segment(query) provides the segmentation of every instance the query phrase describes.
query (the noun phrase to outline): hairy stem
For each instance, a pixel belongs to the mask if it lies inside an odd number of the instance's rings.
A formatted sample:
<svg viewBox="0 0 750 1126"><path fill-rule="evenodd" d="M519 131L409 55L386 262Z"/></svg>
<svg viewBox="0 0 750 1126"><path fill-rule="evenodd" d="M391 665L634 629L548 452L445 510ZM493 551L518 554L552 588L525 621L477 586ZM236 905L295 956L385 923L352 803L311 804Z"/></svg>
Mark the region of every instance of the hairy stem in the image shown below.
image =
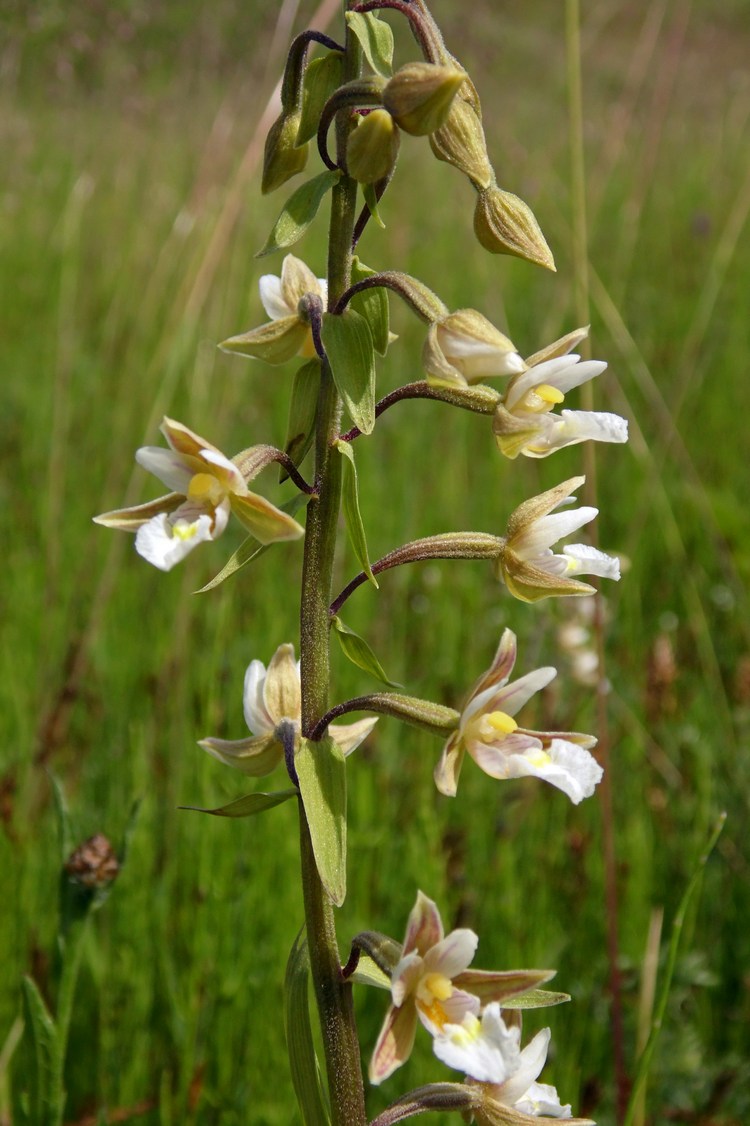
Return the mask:
<svg viewBox="0 0 750 1126"><path fill-rule="evenodd" d="M332 447L340 428L341 404L328 363L323 361L316 424L315 463L315 487L318 497L309 504L304 553L301 599L300 640L303 733L308 734L327 710L329 686L329 607L338 516L341 500L341 459ZM321 882L315 862L305 810L300 802L301 863L306 926L312 976L322 1030L333 1126L367 1126L358 1038L354 1018L351 985L342 978L336 935L333 906ZM351 283L351 250L356 204L357 184L344 174L333 189L329 235L328 283L331 306ZM360 51L353 36L347 30L344 81L356 79L360 68ZM337 154L341 159L349 126L342 113L337 120Z"/></svg>

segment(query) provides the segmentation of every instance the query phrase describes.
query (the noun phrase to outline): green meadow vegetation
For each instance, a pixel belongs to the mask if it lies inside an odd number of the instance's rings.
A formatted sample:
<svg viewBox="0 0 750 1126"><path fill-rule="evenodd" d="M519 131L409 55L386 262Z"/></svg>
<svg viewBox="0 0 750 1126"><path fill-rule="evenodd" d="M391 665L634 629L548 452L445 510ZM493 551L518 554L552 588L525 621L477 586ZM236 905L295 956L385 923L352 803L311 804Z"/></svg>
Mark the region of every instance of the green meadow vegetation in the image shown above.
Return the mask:
<svg viewBox="0 0 750 1126"><path fill-rule="evenodd" d="M29 973L53 1006L60 865L52 774L64 788L79 841L99 832L119 841L135 800L141 803L125 866L87 937L69 1037L67 1124L274 1126L298 1122L284 1046L282 986L287 955L302 921L293 803L243 821L212 818L179 807L219 807L253 788L195 746L207 734L241 738L243 669L296 637L300 544L279 545L214 591L196 595L242 540L236 527L165 576L140 561L129 538L94 527L92 515L157 495L131 454L156 443L162 414L182 420L228 453L265 440L283 445L293 366L274 368L217 352L216 342L259 322L258 278L282 258L254 259L287 193L259 195L264 116L290 35L308 25L314 6L126 0L115 6L5 3L0 61L2 171L0 175L0 423L3 550L0 793L0 1124L21 1124L34 1063L20 985ZM431 781L441 744L383 718L350 763L349 895L339 917L341 937L372 927L400 938L418 887L439 903L446 923L478 930L480 967L553 966L572 1003L528 1018L528 1030L551 1024L553 1052L545 1076L578 1113L614 1125L611 874L616 878L618 994L625 1068L632 1079L658 1004L676 912L721 810L728 819L688 910L639 1122L733 1126L750 1121L750 662L747 398L750 174L750 16L743 1L611 0L581 7L592 353L609 361L595 401L630 418L630 445L583 454L580 446L507 473L486 420L424 401L398 405L357 448L361 501L373 559L408 539L462 527L499 533L518 502L585 469L596 486L600 546L623 557L623 581L606 587L607 729L602 729L593 689L576 681L558 634L576 612L574 599L519 607L484 564L429 563L385 573L379 591L361 588L343 614L407 691L455 706L490 660L504 625L519 633L519 671L555 663L560 673L529 725L603 735L610 789L578 807L534 780L494 783L468 762L456 800L440 797ZM557 276L481 251L472 234L473 196L462 177L432 158L427 143L405 138L384 232L366 231L360 255L372 267L395 265L427 280L451 308L471 304L505 329L525 356L577 325L563 2L435 2L447 42L476 77L500 184L531 202L557 258ZM382 392L419 377L423 329L392 301L395 343L382 369ZM373 1113L402 1091L437 1076L427 1036L401 1073L372 1095ZM385 993L364 991L357 998L362 1044L373 1046L386 1006ZM335 652L335 700L377 688ZM293 250L323 274L324 223ZM342 539L339 586L359 567ZM292 494L268 472L264 492L280 502Z"/></svg>

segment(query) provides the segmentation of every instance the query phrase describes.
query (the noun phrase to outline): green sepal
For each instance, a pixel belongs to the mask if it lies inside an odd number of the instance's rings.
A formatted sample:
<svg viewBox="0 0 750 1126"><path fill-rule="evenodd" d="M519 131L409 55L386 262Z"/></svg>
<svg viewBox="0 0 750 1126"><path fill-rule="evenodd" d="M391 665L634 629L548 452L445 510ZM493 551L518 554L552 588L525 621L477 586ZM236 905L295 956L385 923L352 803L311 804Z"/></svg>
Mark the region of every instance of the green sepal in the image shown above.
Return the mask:
<svg viewBox="0 0 750 1126"><path fill-rule="evenodd" d="M290 401L286 440L284 450L296 466L301 465L312 443L315 432L315 423L320 380L320 362L317 358L307 362L295 374ZM283 482L289 476L282 465L278 479Z"/></svg>
<svg viewBox="0 0 750 1126"><path fill-rule="evenodd" d="M26 975L23 980L23 992L33 1046L36 1076L33 1086L31 1123L35 1126L42 1126L47 1122L62 1120L62 1107L57 1107L58 1095L54 1089L54 1077L60 1049L59 1034L55 1023L34 980Z"/></svg>
<svg viewBox="0 0 750 1126"><path fill-rule="evenodd" d="M387 78L393 74L394 37L391 27L379 18L376 12L361 13L349 11L345 16L348 26L359 42L368 63L373 71Z"/></svg>
<svg viewBox="0 0 750 1126"><path fill-rule="evenodd" d="M193 593L197 594L204 593L216 587L262 554L274 545L270 544L261 545L255 537L250 534L233 554L219 573L205 585ZM304 505L309 501L310 497L302 493L297 493L289 501L279 506L282 511L292 516Z"/></svg>
<svg viewBox="0 0 750 1126"><path fill-rule="evenodd" d="M344 465L342 491L342 501L348 535L355 554L363 570L372 584L378 589L379 585L371 569L368 552L364 527L359 506L358 491L358 481L353 449L350 443L338 440L335 445L344 459Z"/></svg>
<svg viewBox="0 0 750 1126"><path fill-rule="evenodd" d="M388 293L385 287L379 285L356 294L349 303L368 323L372 335L374 350L381 355L385 356L390 341ZM373 276L376 272L363 264L358 257L354 256L352 261L351 276L352 284Z"/></svg>
<svg viewBox="0 0 750 1126"><path fill-rule="evenodd" d="M346 766L344 754L329 735L314 743L302 737L294 761L302 800L309 829L316 866L322 883L335 906L342 906L346 895Z"/></svg>
<svg viewBox="0 0 750 1126"><path fill-rule="evenodd" d="M504 999L502 1003L502 1008L521 1010L550 1007L570 1001L570 995L560 992L556 992L540 989L533 989L516 996Z"/></svg>
<svg viewBox="0 0 750 1126"><path fill-rule="evenodd" d="M234 818L242 818L252 816L265 811L283 803L297 795L297 790L293 787L280 792L264 793L256 792L234 800L226 805L214 809L199 807L185 806L178 807L184 810L206 813L215 816Z"/></svg>
<svg viewBox="0 0 750 1126"><path fill-rule="evenodd" d="M361 956L355 971L349 976L348 980L354 983L390 990L391 986L391 978L368 956Z"/></svg>
<svg viewBox="0 0 750 1126"><path fill-rule="evenodd" d="M364 201L369 210L372 217L380 228L384 230L386 225L379 211L379 203L376 190L376 185L372 183L361 184Z"/></svg>
<svg viewBox="0 0 750 1126"><path fill-rule="evenodd" d="M337 389L352 420L363 434L371 434L375 424L375 384L376 376L372 333L365 318L350 307L338 315L325 312L322 319L321 338Z"/></svg>
<svg viewBox="0 0 750 1126"><path fill-rule="evenodd" d="M403 686L389 680L377 658L367 643L354 631L344 624L340 617L334 616L332 624L344 654L353 664L372 675L383 683L391 687L399 688Z"/></svg>
<svg viewBox="0 0 750 1126"><path fill-rule="evenodd" d="M297 145L302 145L314 137L317 132L323 108L330 97L341 84L343 64L343 57L338 51L330 51L325 55L310 62L305 73L301 117L296 141Z"/></svg>
<svg viewBox="0 0 750 1126"><path fill-rule="evenodd" d="M264 246L255 256L259 258L281 249L285 249L295 244L303 235L315 217L323 199L340 177L341 172L337 169L325 171L301 185L288 200L281 212Z"/></svg>
<svg viewBox="0 0 750 1126"><path fill-rule="evenodd" d="M304 1126L330 1126L330 1116L327 1109L319 1064L315 1052L309 1009L309 955L304 926L292 946L287 963L284 984L284 1026L292 1081Z"/></svg>

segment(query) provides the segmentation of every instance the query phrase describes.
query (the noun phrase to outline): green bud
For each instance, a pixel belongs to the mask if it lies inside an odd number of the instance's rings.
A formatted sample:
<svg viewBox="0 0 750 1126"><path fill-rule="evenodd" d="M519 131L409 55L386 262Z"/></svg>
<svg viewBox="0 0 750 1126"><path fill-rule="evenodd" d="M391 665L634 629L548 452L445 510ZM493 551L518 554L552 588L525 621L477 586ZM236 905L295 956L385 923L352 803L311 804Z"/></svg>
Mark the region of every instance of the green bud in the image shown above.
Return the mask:
<svg viewBox="0 0 750 1126"><path fill-rule="evenodd" d="M375 183L390 176L396 163L400 142L400 133L392 117L385 109L375 109L367 115L358 119L358 125L348 136L346 158L349 175L359 182L365 184Z"/></svg>
<svg viewBox="0 0 750 1126"><path fill-rule="evenodd" d="M453 101L445 121L429 138L432 151L437 158L452 165L468 176L478 190L486 188L491 184L493 175L488 155L483 127L477 114L470 103L459 95Z"/></svg>
<svg viewBox="0 0 750 1126"><path fill-rule="evenodd" d="M304 169L307 161L308 153L307 145L297 147L296 143L301 117L300 111L296 110L290 113L282 113L270 128L265 144L261 190L263 194L268 194Z"/></svg>
<svg viewBox="0 0 750 1126"><path fill-rule="evenodd" d="M444 66L423 62L417 62L406 65L398 70L383 89L383 104L403 131L416 136L431 134L444 123L454 99L465 79L465 73L453 66Z"/></svg>
<svg viewBox="0 0 750 1126"><path fill-rule="evenodd" d="M554 259L537 221L529 207L518 197L501 189L494 184L479 192L474 217L474 228L476 236L483 247L493 253L504 253L516 256L555 271Z"/></svg>

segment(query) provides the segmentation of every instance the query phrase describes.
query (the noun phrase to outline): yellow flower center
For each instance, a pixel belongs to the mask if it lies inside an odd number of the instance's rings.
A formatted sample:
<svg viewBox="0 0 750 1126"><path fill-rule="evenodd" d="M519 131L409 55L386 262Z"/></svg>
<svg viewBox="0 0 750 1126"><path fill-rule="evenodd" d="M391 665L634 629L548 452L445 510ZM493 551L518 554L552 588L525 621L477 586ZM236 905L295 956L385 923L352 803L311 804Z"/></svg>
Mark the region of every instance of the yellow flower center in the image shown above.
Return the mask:
<svg viewBox="0 0 750 1126"><path fill-rule="evenodd" d="M486 743L492 743L503 737L513 733L517 728L517 723L510 715L501 711L495 711L490 713L481 714L470 721L466 728L465 737L469 739L474 739Z"/></svg>
<svg viewBox="0 0 750 1126"><path fill-rule="evenodd" d="M204 473L197 473L191 478L188 489L188 498L207 502L215 507L219 505L225 496L225 490L219 480L210 474Z"/></svg>
<svg viewBox="0 0 750 1126"><path fill-rule="evenodd" d="M519 407L526 411L537 413L543 413L547 412L564 401L564 394L556 388L547 384L540 384L527 392L515 409Z"/></svg>
<svg viewBox="0 0 750 1126"><path fill-rule="evenodd" d="M418 1006L429 1020L442 1029L448 1018L441 1003L446 1000L453 994L453 986L451 981L446 975L435 972L424 975L420 981L416 991L416 998Z"/></svg>
<svg viewBox="0 0 750 1126"><path fill-rule="evenodd" d="M181 520L172 525L172 538L183 541L187 541L191 539L196 535L199 526L197 521L189 522Z"/></svg>

